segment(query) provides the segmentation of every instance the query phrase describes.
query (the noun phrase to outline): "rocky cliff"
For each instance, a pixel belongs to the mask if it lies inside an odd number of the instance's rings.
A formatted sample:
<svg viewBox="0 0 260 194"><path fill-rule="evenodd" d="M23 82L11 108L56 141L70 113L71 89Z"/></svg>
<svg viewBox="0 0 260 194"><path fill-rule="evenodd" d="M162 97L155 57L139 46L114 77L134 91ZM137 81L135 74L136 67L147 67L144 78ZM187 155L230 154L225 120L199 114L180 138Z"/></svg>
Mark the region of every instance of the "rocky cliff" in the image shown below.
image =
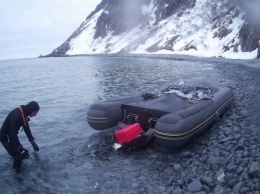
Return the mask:
<svg viewBox="0 0 260 194"><path fill-rule="evenodd" d="M259 23L256 18L247 7L242 4L237 0L225 0L221 1L215 0L210 1L200 0L103 0L96 8L66 41L47 56L56 56L105 53L151 53L190 54L208 56L218 56L227 57L233 54L239 55L250 52L252 58L260 57L259 45L260 37L260 32Z"/></svg>

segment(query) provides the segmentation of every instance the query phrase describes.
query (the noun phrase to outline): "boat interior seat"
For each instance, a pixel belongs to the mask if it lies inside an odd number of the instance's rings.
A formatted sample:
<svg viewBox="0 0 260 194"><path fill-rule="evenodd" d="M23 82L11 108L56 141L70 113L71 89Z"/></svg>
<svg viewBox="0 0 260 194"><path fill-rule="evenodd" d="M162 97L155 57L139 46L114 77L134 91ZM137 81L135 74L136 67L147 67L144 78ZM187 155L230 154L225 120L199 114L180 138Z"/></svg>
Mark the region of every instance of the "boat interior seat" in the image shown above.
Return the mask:
<svg viewBox="0 0 260 194"><path fill-rule="evenodd" d="M178 111L184 109L185 109L190 106L190 103L189 103L183 99L182 99L174 94L166 94L168 95L163 95L153 99L145 100L138 102L122 104L122 108L136 113L137 112L150 112L154 111L156 114L156 112L162 116L169 113Z"/></svg>

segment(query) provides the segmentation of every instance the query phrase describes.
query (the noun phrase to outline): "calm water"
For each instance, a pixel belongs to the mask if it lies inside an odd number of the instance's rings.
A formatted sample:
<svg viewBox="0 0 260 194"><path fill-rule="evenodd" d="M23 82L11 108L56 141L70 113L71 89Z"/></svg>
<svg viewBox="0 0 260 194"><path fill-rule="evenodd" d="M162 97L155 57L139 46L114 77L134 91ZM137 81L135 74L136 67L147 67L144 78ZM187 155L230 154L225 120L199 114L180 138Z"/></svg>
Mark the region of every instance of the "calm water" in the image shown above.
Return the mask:
<svg viewBox="0 0 260 194"><path fill-rule="evenodd" d="M34 155L32 148L23 132L18 133L23 146L30 150L32 157L23 162L22 173L16 174L11 171L11 160L4 148L0 147L0 193L95 193L95 189L100 189L98 179L104 182L103 188L104 192L109 191L120 194L120 186L112 187L107 181L124 169L125 165L132 163L135 159L115 154L107 154L109 159L97 157L97 150L101 147L109 146L109 134L98 132L90 128L86 120L86 113L90 104L97 101L124 96L130 96L158 90L172 83L185 83L197 80L209 81L213 83L219 84L223 78L218 73L213 64L205 61L198 62L177 60L124 57L99 57L88 56L84 57L47 58L0 61L0 122L1 125L9 111L18 106L33 100L39 102L41 108L39 114L31 120L30 125L34 136L40 148L39 156ZM127 174L122 174L120 180L127 180ZM120 168L117 164L123 164Z"/></svg>

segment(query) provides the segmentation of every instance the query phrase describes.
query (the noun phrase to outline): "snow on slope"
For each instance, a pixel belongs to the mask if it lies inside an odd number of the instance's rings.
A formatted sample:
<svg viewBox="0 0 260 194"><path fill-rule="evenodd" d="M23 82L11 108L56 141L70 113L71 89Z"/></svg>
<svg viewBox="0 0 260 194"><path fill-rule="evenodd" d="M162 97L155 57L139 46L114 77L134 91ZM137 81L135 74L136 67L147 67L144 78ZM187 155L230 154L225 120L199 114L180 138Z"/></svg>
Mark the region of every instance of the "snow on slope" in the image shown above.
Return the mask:
<svg viewBox="0 0 260 194"><path fill-rule="evenodd" d="M159 22L157 25L153 26L155 19L155 8L152 0L150 5L142 7L142 13L149 18L149 22L143 26L138 26L126 32L116 36L114 36L110 33L103 38L93 39L95 32L95 27L98 19L104 10L101 10L84 22L82 28L85 28L80 34L69 42L70 48L66 53L68 55L105 53L119 53L117 52L156 54L184 54L209 57L213 56L240 59L249 59L256 58L257 54L257 49L254 51L249 53L241 52L241 48L238 46L239 44L238 34L241 27L245 22L242 18L241 14L235 17L235 10L228 11L223 5L229 1L227 0L223 0L220 4L217 0L210 3L206 0L197 0L196 4L193 8L185 10L181 15L175 14L170 17ZM214 18L222 14L225 16L222 21L214 21ZM228 32L223 36L219 36L221 30ZM150 52L152 47L160 48L154 52ZM227 46L233 49L224 49Z"/></svg>

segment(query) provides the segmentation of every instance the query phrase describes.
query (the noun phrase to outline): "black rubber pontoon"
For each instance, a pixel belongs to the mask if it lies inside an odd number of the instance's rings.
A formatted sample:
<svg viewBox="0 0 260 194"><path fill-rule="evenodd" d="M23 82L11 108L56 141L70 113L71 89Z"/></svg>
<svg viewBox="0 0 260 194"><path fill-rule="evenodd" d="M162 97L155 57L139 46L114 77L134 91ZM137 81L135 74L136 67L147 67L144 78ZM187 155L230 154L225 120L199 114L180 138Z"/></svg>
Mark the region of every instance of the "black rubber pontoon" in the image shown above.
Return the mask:
<svg viewBox="0 0 260 194"><path fill-rule="evenodd" d="M230 88L219 88L203 82L203 87L190 87L194 90L198 90L200 92L193 91L188 88L196 98L190 97L186 97L190 94L186 95L187 91L181 92L174 87L173 93L169 92L169 90L165 91L151 99L145 99L141 96L96 103L90 106L87 115L88 122L93 129L102 130L116 126L120 122L131 124L137 122L140 124L145 131L152 129L154 133L157 142L164 147L173 148L180 147L202 131L206 129L218 119L232 103L235 96ZM201 98L197 97L201 94L201 89L207 89L207 95ZM179 94L186 94L183 96Z"/></svg>

